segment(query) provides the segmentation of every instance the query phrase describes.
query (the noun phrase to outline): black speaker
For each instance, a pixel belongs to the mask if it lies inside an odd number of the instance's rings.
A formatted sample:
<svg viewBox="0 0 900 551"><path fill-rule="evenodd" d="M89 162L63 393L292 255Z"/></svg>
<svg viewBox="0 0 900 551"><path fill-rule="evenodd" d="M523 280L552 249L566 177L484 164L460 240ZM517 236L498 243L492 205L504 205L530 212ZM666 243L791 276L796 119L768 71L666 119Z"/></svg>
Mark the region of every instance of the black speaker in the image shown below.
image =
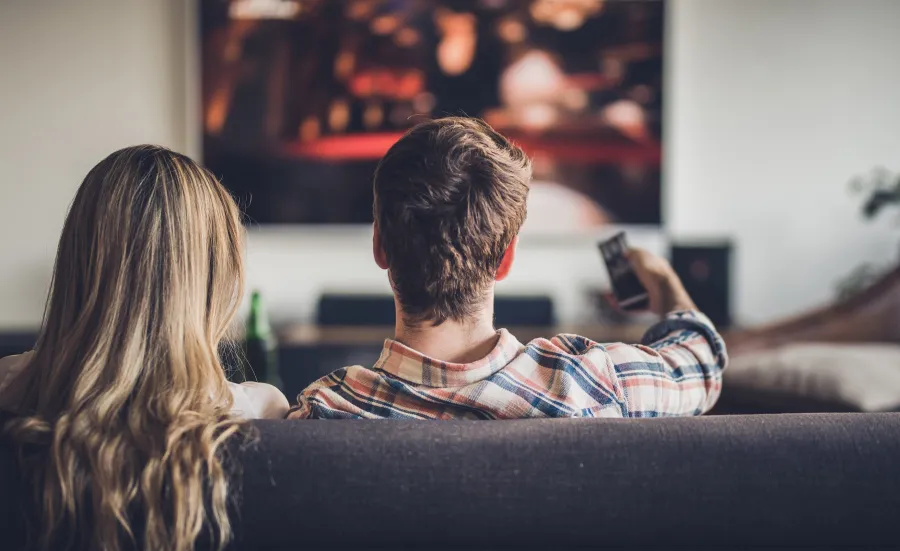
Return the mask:
<svg viewBox="0 0 900 551"><path fill-rule="evenodd" d="M674 245L671 250L672 266L681 279L685 288L696 304L699 310L708 316L719 329L728 327L732 324L731 303L731 268L732 246L728 241L693 245Z"/></svg>
<svg viewBox="0 0 900 551"><path fill-rule="evenodd" d="M393 296L388 294L345 294L327 293L320 297L318 305L316 322L320 325L335 326L386 326L393 327L395 322L395 310Z"/></svg>
<svg viewBox="0 0 900 551"><path fill-rule="evenodd" d="M495 318L494 323L497 328L518 326L545 327L552 326L555 322L554 306L551 297L542 295L530 296L506 295L496 295L494 309Z"/></svg>
<svg viewBox="0 0 900 551"><path fill-rule="evenodd" d="M318 324L332 326L338 325L357 326L393 326L395 321L394 299L391 295L367 294L331 294L323 294L319 300L316 320ZM531 296L505 295L496 295L495 300L495 323L496 327L517 326L552 326L555 320L553 302L550 297L541 295Z"/></svg>

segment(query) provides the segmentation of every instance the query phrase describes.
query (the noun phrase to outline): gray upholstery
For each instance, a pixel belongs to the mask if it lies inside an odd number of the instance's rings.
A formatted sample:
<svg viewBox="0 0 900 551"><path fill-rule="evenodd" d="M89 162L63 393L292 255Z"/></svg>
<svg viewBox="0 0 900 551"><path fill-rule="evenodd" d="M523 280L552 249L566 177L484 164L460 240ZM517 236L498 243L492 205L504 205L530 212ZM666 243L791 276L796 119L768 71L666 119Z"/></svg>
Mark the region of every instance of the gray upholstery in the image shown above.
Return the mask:
<svg viewBox="0 0 900 551"><path fill-rule="evenodd" d="M775 546L894 546L900 541L900 413L745 416L655 420L534 420L501 422L301 421L258 422L259 442L242 450L243 484L238 548L317 548L325 546L410 546L453 548L517 546L560 547ZM8 464L0 475L0 495L5 495L10 471Z"/></svg>

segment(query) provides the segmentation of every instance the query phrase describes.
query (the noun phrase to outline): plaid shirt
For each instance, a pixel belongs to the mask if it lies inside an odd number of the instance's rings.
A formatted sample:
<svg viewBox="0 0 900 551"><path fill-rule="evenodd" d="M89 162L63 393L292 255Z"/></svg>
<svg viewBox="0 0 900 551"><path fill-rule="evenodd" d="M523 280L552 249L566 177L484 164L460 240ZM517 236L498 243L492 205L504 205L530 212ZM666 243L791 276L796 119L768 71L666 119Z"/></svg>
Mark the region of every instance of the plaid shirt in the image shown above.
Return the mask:
<svg viewBox="0 0 900 551"><path fill-rule="evenodd" d="M343 419L347 418L444 419L505 419L543 417L652 417L702 414L713 406L721 392L721 375L727 359L724 343L709 320L699 312L675 312L648 330L641 345L600 344L580 336L563 334L550 339L537 339L524 346L505 329L498 330L499 342L487 357L470 364L453 364L429 358L396 341L387 339L380 357L372 369L360 366L344 367L314 382L298 396L298 402L287 418Z"/></svg>

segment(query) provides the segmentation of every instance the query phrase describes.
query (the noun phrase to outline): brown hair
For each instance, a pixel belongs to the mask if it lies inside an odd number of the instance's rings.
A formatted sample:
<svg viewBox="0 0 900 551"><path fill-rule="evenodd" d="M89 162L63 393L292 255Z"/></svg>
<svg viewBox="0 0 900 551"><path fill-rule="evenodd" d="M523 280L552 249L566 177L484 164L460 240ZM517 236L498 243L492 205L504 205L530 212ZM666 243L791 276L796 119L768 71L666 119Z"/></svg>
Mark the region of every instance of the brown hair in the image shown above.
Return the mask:
<svg viewBox="0 0 900 551"><path fill-rule="evenodd" d="M448 319L461 321L472 315L490 287L505 253L526 218L526 202L532 166L524 152L480 119L449 117L419 124L406 133L387 153L379 163L374 178L374 219L387 260L391 279L404 315L413 323L428 321L436 325Z"/></svg>
<svg viewBox="0 0 900 551"><path fill-rule="evenodd" d="M156 146L136 146L117 151L100 162L87 174L72 204L61 235L45 319L35 352L16 384L23 392L15 410L22 415L6 424L7 432L21 445L24 472L34 490L40 522L38 544L44 548L80 547L116 551L127 548L188 551L204 533L221 548L231 538L227 511L228 483L221 453L224 441L242 427L229 413L233 401L216 351L239 305L243 285L242 246L243 230L235 202L214 177L187 157Z"/></svg>

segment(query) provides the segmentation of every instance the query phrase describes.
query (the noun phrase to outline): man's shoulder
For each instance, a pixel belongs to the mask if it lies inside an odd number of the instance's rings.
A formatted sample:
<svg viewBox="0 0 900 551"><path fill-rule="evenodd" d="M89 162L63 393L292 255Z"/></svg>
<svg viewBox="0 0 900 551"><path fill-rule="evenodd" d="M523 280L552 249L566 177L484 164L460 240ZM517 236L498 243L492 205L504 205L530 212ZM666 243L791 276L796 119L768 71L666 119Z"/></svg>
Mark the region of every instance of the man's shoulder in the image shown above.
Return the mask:
<svg viewBox="0 0 900 551"><path fill-rule="evenodd" d="M378 380L384 377L382 373L374 369L360 365L352 365L339 368L321 377L306 387L301 394L307 394L335 389L344 385Z"/></svg>
<svg viewBox="0 0 900 551"><path fill-rule="evenodd" d="M527 343L525 347L525 353L531 352L564 355L579 356L596 351L603 352L606 346L580 335L566 333L562 333L548 338L536 338Z"/></svg>
<svg viewBox="0 0 900 551"><path fill-rule="evenodd" d="M366 418L378 416L367 414L366 406L371 400L374 392L386 382L390 383L385 375L377 370L359 365L353 365L337 369L318 379L309 385L296 396L297 404L288 412L287 419L307 419L324 418L329 419L348 418Z"/></svg>
<svg viewBox="0 0 900 551"><path fill-rule="evenodd" d="M551 337L534 339L530 341L522 348L520 352L507 366L506 370L521 371L530 371L535 364L543 368L559 371L574 372L579 372L585 369L592 371L605 368L609 360L607 348L615 348L617 344L602 344L580 335L566 333L562 333Z"/></svg>
<svg viewBox="0 0 900 551"><path fill-rule="evenodd" d="M598 342L582 335L562 333L549 338L538 338L531 341L525 346L520 357L524 356L544 367L556 369L566 369L576 365L591 366L595 369L605 369L612 365L646 361L645 354L640 346L632 345L621 342Z"/></svg>

